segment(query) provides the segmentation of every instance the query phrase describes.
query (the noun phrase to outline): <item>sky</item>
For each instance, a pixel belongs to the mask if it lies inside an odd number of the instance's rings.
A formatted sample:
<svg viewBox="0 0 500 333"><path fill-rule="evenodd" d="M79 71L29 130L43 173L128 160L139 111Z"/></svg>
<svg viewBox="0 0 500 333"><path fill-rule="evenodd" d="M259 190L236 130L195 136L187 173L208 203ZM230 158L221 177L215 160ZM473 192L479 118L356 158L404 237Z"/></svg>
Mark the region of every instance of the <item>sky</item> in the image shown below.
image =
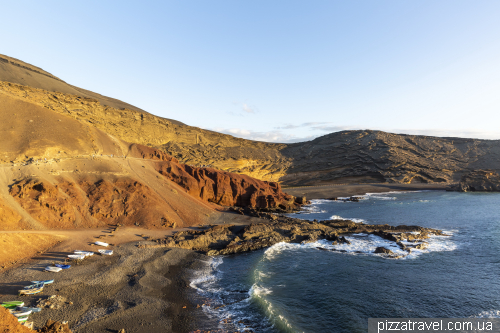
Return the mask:
<svg viewBox="0 0 500 333"><path fill-rule="evenodd" d="M413 1L388 0L298 1L292 0L110 1L29 1L0 1L0 53L19 59L39 67L71 84L130 103L156 115L177 120L189 125L217 131L248 139L275 142L294 142L307 140L336 131L356 129L371 129L398 133L491 139L500 139L500 1L423 0Z"/></svg>

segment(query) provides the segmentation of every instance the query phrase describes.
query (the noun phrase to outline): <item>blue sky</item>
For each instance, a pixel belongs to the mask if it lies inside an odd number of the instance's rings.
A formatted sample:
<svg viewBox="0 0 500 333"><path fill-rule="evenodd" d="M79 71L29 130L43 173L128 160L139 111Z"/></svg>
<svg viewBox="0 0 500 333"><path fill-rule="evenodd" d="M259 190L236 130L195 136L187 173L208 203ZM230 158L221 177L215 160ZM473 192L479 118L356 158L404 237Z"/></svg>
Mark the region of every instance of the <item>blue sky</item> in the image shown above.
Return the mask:
<svg viewBox="0 0 500 333"><path fill-rule="evenodd" d="M403 133L500 139L500 1L437 1L362 0L342 1L236 1L17 1L3 2L0 17L1 38L0 52L38 66L71 84L128 102L156 115L178 120L190 125L219 131L250 139L279 142L302 141L343 129L374 129Z"/></svg>

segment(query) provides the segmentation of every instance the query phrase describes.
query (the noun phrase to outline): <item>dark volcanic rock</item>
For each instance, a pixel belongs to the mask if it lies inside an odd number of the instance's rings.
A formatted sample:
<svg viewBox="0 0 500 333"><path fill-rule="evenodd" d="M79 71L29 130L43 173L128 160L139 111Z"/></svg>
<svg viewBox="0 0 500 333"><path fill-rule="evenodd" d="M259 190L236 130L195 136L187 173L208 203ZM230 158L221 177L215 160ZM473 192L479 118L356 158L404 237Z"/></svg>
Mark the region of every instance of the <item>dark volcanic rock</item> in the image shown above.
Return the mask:
<svg viewBox="0 0 500 333"><path fill-rule="evenodd" d="M166 238L155 240L158 244L151 247L177 247L195 250L211 255L230 254L255 250L271 246L279 242L302 243L313 242L322 239L332 240L334 244L351 244L343 235L355 233L365 233L383 236L388 239L392 236L391 240L397 242L404 240L422 240L434 235L443 235L442 231L433 229L414 226L405 226L371 225L344 220L309 221L281 216L274 221L266 221L245 226L225 225L219 225L206 230L194 230L182 231Z"/></svg>
<svg viewBox="0 0 500 333"><path fill-rule="evenodd" d="M394 252L384 247L377 247L374 252L374 253L381 254L386 254L390 255L394 253Z"/></svg>
<svg viewBox="0 0 500 333"><path fill-rule="evenodd" d="M497 192L500 191L500 176L498 173L491 170L478 170L469 173L465 175L461 178L460 183L452 188L452 190L463 192L484 191L492 192L493 191Z"/></svg>

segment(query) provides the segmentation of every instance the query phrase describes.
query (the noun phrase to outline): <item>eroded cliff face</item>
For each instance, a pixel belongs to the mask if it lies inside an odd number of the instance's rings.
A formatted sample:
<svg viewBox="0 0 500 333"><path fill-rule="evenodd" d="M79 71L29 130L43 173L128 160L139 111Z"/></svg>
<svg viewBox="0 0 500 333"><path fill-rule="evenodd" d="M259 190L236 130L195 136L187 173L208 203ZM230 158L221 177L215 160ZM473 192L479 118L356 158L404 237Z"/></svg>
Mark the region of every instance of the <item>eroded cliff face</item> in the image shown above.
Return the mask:
<svg viewBox="0 0 500 333"><path fill-rule="evenodd" d="M46 180L30 178L19 181L11 187L10 193L23 208L45 228L56 229L90 228L105 226L109 224L138 225L145 227L175 227L179 225L185 225L185 221L178 221L173 215L165 201L149 187L136 180L126 177L96 180L85 177L78 182L72 182L59 177L58 182L53 184Z"/></svg>
<svg viewBox="0 0 500 333"><path fill-rule="evenodd" d="M500 176L498 173L491 170L477 170L464 175L461 179L458 185L454 186L452 190L463 192L473 192L477 191L486 192L500 192Z"/></svg>
<svg viewBox="0 0 500 333"><path fill-rule="evenodd" d="M299 201L294 197L283 192L280 185L275 182L262 181L245 175L238 174L217 170L213 168L199 168L184 164L180 164L177 160L158 149L133 144L130 149L130 155L158 161L154 164L157 171L165 177L174 182L183 188L191 195L206 201L215 203L224 206L236 206L260 208L279 208L285 210L292 210L300 207Z"/></svg>

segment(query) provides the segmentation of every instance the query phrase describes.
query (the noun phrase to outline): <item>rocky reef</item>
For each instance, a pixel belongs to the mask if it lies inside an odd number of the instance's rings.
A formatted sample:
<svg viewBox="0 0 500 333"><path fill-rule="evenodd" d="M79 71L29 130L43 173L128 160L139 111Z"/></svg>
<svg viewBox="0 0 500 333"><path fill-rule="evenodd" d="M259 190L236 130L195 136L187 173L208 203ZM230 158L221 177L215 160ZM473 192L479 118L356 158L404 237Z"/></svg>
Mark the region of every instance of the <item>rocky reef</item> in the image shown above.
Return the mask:
<svg viewBox="0 0 500 333"><path fill-rule="evenodd" d="M462 177L458 185L451 187L451 190L463 192L472 192L477 191L492 192L496 192L500 191L500 175L496 172L492 170L477 170L469 173L463 176Z"/></svg>
<svg viewBox="0 0 500 333"><path fill-rule="evenodd" d="M225 255L256 250L274 245L281 242L294 243L307 243L323 239L331 241L333 245L350 242L343 236L358 233L373 234L387 240L395 242L401 249L410 253L413 248L423 249L427 244L422 241L433 235L444 235L441 230L427 228L416 226L409 226L372 225L345 220L309 221L281 216L277 216L275 220L251 224L246 226L234 225L221 225L213 226L199 230L190 230L178 232L166 238L156 240L157 245L150 245L145 247L175 247L195 250L210 255ZM377 253L393 254L389 249L380 248ZM403 244L403 241L413 242L414 245Z"/></svg>

